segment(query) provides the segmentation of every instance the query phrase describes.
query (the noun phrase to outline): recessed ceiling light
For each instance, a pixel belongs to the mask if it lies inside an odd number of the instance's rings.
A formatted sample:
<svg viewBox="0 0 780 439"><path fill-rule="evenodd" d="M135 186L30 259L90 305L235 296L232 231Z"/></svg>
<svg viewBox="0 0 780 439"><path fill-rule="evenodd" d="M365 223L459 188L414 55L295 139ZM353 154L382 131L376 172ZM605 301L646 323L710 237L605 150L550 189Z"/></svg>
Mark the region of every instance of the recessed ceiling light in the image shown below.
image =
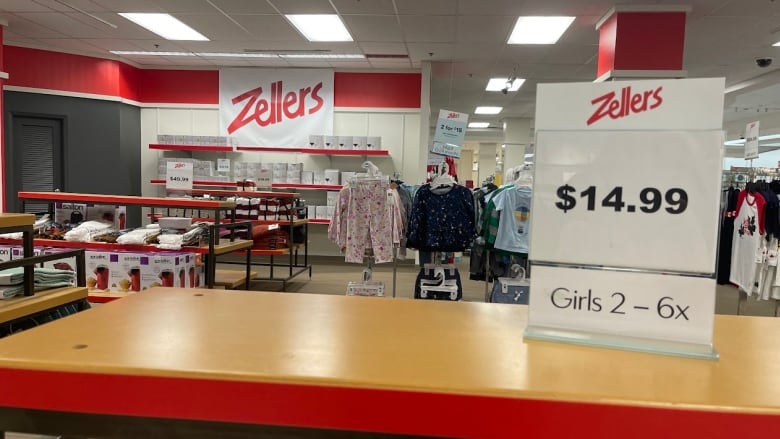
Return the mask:
<svg viewBox="0 0 780 439"><path fill-rule="evenodd" d="M501 91L508 86L508 78L491 78L488 83L485 90L488 91ZM508 91L516 91L522 86L526 79L521 78L517 78L513 80L510 87L508 87Z"/></svg>
<svg viewBox="0 0 780 439"><path fill-rule="evenodd" d="M205 41L209 41L209 39L192 28L169 14L161 13L119 13L119 15L127 19L168 40Z"/></svg>
<svg viewBox="0 0 780 439"><path fill-rule="evenodd" d="M517 20L507 44L555 44L575 19L575 17L565 16L520 16Z"/></svg>
<svg viewBox="0 0 780 439"><path fill-rule="evenodd" d="M503 107L493 106L480 106L475 108L475 114L487 114L491 115L498 114L502 111Z"/></svg>
<svg viewBox="0 0 780 439"><path fill-rule="evenodd" d="M340 17L334 14L287 14L286 17L304 37L313 42L332 42L353 41L353 39L344 25Z"/></svg>
<svg viewBox="0 0 780 439"><path fill-rule="evenodd" d="M468 124L468 128L488 128L490 124L489 122L471 122Z"/></svg>

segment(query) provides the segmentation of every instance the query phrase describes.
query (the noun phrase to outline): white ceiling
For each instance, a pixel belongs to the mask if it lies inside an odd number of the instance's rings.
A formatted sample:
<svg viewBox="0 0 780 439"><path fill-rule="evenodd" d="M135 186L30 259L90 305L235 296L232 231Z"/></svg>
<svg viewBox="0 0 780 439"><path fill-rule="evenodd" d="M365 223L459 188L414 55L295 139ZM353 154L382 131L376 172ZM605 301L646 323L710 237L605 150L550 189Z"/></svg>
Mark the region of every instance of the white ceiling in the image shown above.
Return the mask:
<svg viewBox="0 0 780 439"><path fill-rule="evenodd" d="M110 57L109 50L152 50L214 52L254 50L269 51L297 51L326 50L336 53L361 53L369 55L407 55L405 59L376 58L345 61L129 56L125 58L136 65L160 68L216 68L220 66L297 67L330 67L342 70L419 70L422 61L432 61L431 107L433 119L439 107L469 113L478 105L504 106L502 114L492 117L472 116L472 120L490 121L497 128L504 117L533 117L536 84L541 82L588 81L595 79L598 38L594 23L615 4L686 4L692 7L687 23L684 67L691 77L726 76L727 86L740 85L745 88L727 96L726 120L740 119L754 112L780 112L780 59L767 69L758 68L753 60L758 57L780 57L780 49L770 45L780 39L780 0L475 0L62 0L70 5L116 25L116 30L55 0L0 0L0 16L9 22L4 38L7 44ZM506 40L517 15L575 15L577 19L556 45L539 46L507 46ZM286 13L339 13L356 41L349 43L309 43L282 16ZM164 40L115 14L119 12L169 12L210 38L209 42L175 42ZM514 70L527 81L518 92L507 95L483 90L491 76L507 76Z"/></svg>

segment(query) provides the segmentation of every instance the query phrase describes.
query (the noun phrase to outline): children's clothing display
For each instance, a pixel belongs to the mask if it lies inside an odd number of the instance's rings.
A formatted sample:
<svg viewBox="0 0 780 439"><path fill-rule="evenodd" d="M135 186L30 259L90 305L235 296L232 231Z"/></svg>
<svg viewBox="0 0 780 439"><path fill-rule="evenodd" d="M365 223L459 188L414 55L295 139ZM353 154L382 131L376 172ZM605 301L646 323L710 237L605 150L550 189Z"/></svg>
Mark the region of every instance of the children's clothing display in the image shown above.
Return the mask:
<svg viewBox="0 0 780 439"><path fill-rule="evenodd" d="M430 185L424 185L417 192L413 201L407 237L407 247L423 251L454 252L462 251L470 246L476 234L474 218L474 200L470 191L465 187L458 185L432 189Z"/></svg>
<svg viewBox="0 0 780 439"><path fill-rule="evenodd" d="M724 194L724 205L722 211L722 218L718 255L717 283L722 285L729 283L734 228L739 190L733 187L729 187Z"/></svg>
<svg viewBox="0 0 780 439"><path fill-rule="evenodd" d="M532 192L529 187L521 186L507 189L494 196L491 200L499 214L499 223L494 245L496 249L512 253L525 254L529 252L530 221L531 201Z"/></svg>
<svg viewBox="0 0 780 439"><path fill-rule="evenodd" d="M758 264L763 263L762 248L762 237L765 231L764 224L764 210L766 202L761 194L757 191L752 193L748 190L744 190L739 195L734 225L730 277L730 281L749 295L755 292L758 270Z"/></svg>
<svg viewBox="0 0 780 439"><path fill-rule="evenodd" d="M341 189L328 232L329 239L336 243L345 255L345 261L349 263L363 263L366 250L372 250L376 263L384 263L393 261L393 247L399 245L404 232L399 197L397 191L389 190L388 182L380 179L357 180Z"/></svg>

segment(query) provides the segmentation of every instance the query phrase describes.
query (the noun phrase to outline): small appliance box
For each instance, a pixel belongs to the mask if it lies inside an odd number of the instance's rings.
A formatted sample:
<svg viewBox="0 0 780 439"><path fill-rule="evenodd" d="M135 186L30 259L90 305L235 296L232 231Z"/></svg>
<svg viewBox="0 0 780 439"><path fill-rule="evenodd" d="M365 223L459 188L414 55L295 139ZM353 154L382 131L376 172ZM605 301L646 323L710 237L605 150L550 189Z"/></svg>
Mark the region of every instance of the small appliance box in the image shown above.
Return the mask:
<svg viewBox="0 0 780 439"><path fill-rule="evenodd" d="M325 149L338 149L338 144L339 138L335 136L331 136L325 135L327 136L324 136Z"/></svg>
<svg viewBox="0 0 780 439"><path fill-rule="evenodd" d="M319 219L329 219L332 217L328 215L328 206L315 206L316 218Z"/></svg>
<svg viewBox="0 0 780 439"><path fill-rule="evenodd" d="M314 172L312 171L302 171L301 176L301 183L304 184L314 184ZM324 178L324 172L323 174L323 180Z"/></svg>
<svg viewBox="0 0 780 439"><path fill-rule="evenodd" d="M318 206L312 205L308 205L307 208L307 218L311 219L315 219L316 217L316 207Z"/></svg>
<svg viewBox="0 0 780 439"><path fill-rule="evenodd" d="M19 246L13 246L11 252L11 260L16 260L25 258L23 247ZM39 256L44 254L44 247L33 247L33 256ZM38 266L40 265L35 265Z"/></svg>
<svg viewBox="0 0 780 439"><path fill-rule="evenodd" d="M319 170L317 171L313 171L313 184L318 185L322 185L326 184L325 175L325 171Z"/></svg>
<svg viewBox="0 0 780 439"><path fill-rule="evenodd" d="M325 184L330 185L339 185L340 170L336 169L325 169L324 174Z"/></svg>
<svg viewBox="0 0 780 439"><path fill-rule="evenodd" d="M353 148L353 137L351 136L339 136L338 139L338 149L343 150L352 150Z"/></svg>
<svg viewBox="0 0 780 439"><path fill-rule="evenodd" d="M0 246L0 262L6 262L12 260L13 247L11 246Z"/></svg>
<svg viewBox="0 0 780 439"><path fill-rule="evenodd" d="M111 274L112 268L118 269L115 262L112 262L112 255L117 253L101 251L85 251L86 285L89 291L111 292Z"/></svg>
<svg viewBox="0 0 780 439"><path fill-rule="evenodd" d="M362 150L366 150L367 148L368 138L365 136L354 136L353 139L353 148L355 149Z"/></svg>
<svg viewBox="0 0 780 439"><path fill-rule="evenodd" d="M164 252L162 253L151 253L150 258L151 262L145 272L142 270L141 286L142 290L156 286L171 287L177 287L182 288L186 286L186 265L184 257L185 253L179 252Z"/></svg>
<svg viewBox="0 0 780 439"><path fill-rule="evenodd" d="M43 263L43 267L46 268L62 269L63 270L76 271L77 265L76 257L68 257L60 259L52 261L48 261ZM66 252L72 250L67 248L62 248L52 247L50 248L44 248L42 252L43 255L51 255Z"/></svg>
<svg viewBox="0 0 780 439"><path fill-rule="evenodd" d="M55 205L55 214L54 219L55 223L64 224L74 224L79 223L85 220L86 216L87 205L78 203L67 203L57 202Z"/></svg>
<svg viewBox="0 0 780 439"><path fill-rule="evenodd" d="M337 191L328 191L327 194L327 206L336 206L338 201L339 192Z"/></svg>
<svg viewBox="0 0 780 439"><path fill-rule="evenodd" d="M380 150L382 147L381 137L372 136L368 136L370 137L367 137L367 149L370 150Z"/></svg>
<svg viewBox="0 0 780 439"><path fill-rule="evenodd" d="M325 147L325 136L323 135L310 135L309 138L309 145L311 148L318 149L324 149Z"/></svg>
<svg viewBox="0 0 780 439"><path fill-rule="evenodd" d="M126 206L102 205L86 205L86 214L84 219L87 221L95 221L112 222L115 228L119 230L122 230L126 228Z"/></svg>

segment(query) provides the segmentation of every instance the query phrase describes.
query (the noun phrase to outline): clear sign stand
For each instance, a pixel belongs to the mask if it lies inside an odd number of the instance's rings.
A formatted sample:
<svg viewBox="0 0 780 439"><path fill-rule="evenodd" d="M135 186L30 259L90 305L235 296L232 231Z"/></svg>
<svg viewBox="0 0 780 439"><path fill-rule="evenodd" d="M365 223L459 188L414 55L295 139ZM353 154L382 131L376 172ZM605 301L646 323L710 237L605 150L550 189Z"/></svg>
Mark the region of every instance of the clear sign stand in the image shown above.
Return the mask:
<svg viewBox="0 0 780 439"><path fill-rule="evenodd" d="M532 269L529 317L525 338L707 359L719 358L712 344L716 287L715 274L719 219L723 145L722 118L724 79L630 81L574 84L539 84L537 94L536 147L530 254Z"/></svg>

